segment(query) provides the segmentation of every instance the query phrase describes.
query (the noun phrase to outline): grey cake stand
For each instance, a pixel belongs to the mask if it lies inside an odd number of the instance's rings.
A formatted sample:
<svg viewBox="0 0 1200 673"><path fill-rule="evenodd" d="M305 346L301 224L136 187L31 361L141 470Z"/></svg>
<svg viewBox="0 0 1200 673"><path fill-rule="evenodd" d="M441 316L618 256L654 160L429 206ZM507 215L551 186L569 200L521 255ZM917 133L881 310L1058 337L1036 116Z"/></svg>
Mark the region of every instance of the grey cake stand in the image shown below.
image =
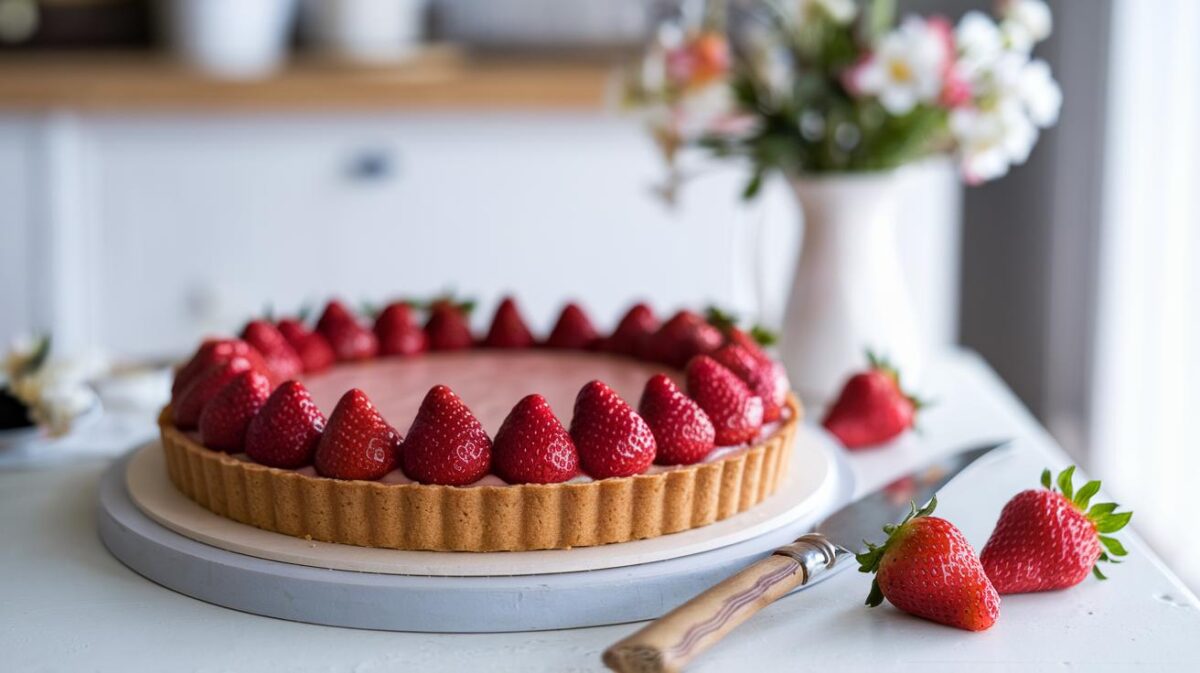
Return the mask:
<svg viewBox="0 0 1200 673"><path fill-rule="evenodd" d="M630 622L655 618L811 528L820 511L751 539L714 550L673 559L618 568L550 574L497 577L433 577L330 570L256 558L201 543L167 529L144 514L129 497L124 474L132 452L116 462L103 476L99 494L98 523L101 539L112 554L130 568L158 584L203 601L255 614L317 624L367 629L431 632L499 632L544 630ZM837 453L835 505L849 500L853 484L843 458Z"/></svg>

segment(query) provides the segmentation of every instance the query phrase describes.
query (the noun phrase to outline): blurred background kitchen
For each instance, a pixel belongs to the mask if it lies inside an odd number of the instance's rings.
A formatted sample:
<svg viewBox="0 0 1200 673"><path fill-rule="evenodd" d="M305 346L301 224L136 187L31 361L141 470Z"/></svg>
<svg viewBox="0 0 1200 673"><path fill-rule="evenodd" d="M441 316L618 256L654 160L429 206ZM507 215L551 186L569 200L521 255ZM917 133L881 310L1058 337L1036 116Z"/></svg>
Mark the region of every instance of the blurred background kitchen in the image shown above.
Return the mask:
<svg viewBox="0 0 1200 673"><path fill-rule="evenodd" d="M619 74L644 45L657 17L683 3L611 0L0 0L0 343L31 333L53 333L56 356L101 359L122 373L99 381L106 409L160 404L161 381L143 367L183 356L201 334L230 332L268 307L288 313L336 294L353 302L452 291L480 301L479 328L501 294L516 293L534 329L547 330L565 297L578 299L604 327L635 297L661 308L715 304L778 329L802 235L794 197L782 180L768 181L759 200L743 201L744 167L696 158L672 205L664 199L664 162L638 117L621 112ZM1200 468L1190 416L1200 405L1200 196L1200 93L1200 3L1189 0L1053 0L1054 32L1036 51L1052 67L1065 101L1056 127L1045 132L1027 163L983 187L964 187L950 158L911 165L902 195L899 247L925 349L935 355L965 346L984 357L1075 459L1139 514L1134 524L1195 588L1200 586L1200 537L1176 534L1191 523L1183 498ZM993 10L988 0L900 1L900 12L943 13L954 22L969 9Z"/></svg>

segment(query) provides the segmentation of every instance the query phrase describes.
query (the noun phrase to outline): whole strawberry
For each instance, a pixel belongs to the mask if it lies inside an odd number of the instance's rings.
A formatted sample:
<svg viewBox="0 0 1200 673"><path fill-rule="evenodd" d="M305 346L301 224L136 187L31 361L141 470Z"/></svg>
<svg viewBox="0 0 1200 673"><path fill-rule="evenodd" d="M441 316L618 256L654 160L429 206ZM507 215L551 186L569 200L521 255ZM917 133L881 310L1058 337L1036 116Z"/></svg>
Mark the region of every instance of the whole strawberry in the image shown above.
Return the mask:
<svg viewBox="0 0 1200 673"><path fill-rule="evenodd" d="M172 387L172 397L176 398L198 376L214 365L222 364L238 357L248 360L252 368L267 374L269 369L261 355L254 347L240 339L209 339L204 341L193 356L176 372Z"/></svg>
<svg viewBox="0 0 1200 673"><path fill-rule="evenodd" d="M914 425L917 412L924 404L901 388L899 373L888 362L868 353L870 368L866 371L852 376L845 384L838 398L828 411L821 424L839 439L846 448L855 449L882 444L898 436Z"/></svg>
<svg viewBox="0 0 1200 673"><path fill-rule="evenodd" d="M355 480L377 480L395 468L399 460L400 435L379 413L362 390L352 388L342 396L331 415L315 451L314 464L319 475L338 479Z"/></svg>
<svg viewBox="0 0 1200 673"><path fill-rule="evenodd" d="M198 425L202 443L209 449L231 453L243 451L247 428L259 412L270 394L270 384L265 375L248 370L238 374L217 393L205 406L199 418Z"/></svg>
<svg viewBox="0 0 1200 673"><path fill-rule="evenodd" d="M428 340L430 350L437 351L470 349L474 344L474 339L471 333L467 318L467 313L463 308L448 301L443 300L434 303L430 310L430 315L424 327Z"/></svg>
<svg viewBox="0 0 1200 673"><path fill-rule="evenodd" d="M557 483L569 480L579 473L579 462L577 450L568 433L541 395L531 394L519 401L502 423L493 443L493 472L508 483Z"/></svg>
<svg viewBox="0 0 1200 673"><path fill-rule="evenodd" d="M715 448L715 431L711 420L695 401L686 396L670 378L662 373L651 377L646 383L638 407L638 412L650 427L655 438L657 448L655 463L662 465L675 465L692 464L702 460Z"/></svg>
<svg viewBox="0 0 1200 673"><path fill-rule="evenodd" d="M684 367L694 356L711 353L722 345L724 338L719 329L705 321L699 314L684 310L673 315L648 341L647 352L643 354L646 358L678 369Z"/></svg>
<svg viewBox="0 0 1200 673"><path fill-rule="evenodd" d="M386 307L378 316L374 325L374 331L379 343L379 354L390 356L409 356L421 353L428 349L428 337L415 321L410 305L405 302L394 302Z"/></svg>
<svg viewBox="0 0 1200 673"><path fill-rule="evenodd" d="M570 435L578 450L582 468L590 476L597 479L632 476L644 472L653 462L656 451L655 438L649 426L617 393L601 381L595 380L585 385L577 395L570 427Z"/></svg>
<svg viewBox="0 0 1200 673"><path fill-rule="evenodd" d="M1042 475L1043 488L1026 490L1014 496L1003 508L996 527L981 553L982 564L995 587L1002 594L1056 590L1078 585L1092 572L1098 579L1105 579L1096 562L1118 562L1113 557L1125 556L1127 552L1119 540L1108 535L1123 528L1132 517L1132 512L1117 513L1114 503L1101 503L1089 506L1090 500L1100 489L1100 481L1089 481L1075 493L1072 482L1074 470L1073 465L1060 473L1057 480L1058 490L1051 484L1051 473L1046 469Z"/></svg>
<svg viewBox="0 0 1200 673"><path fill-rule="evenodd" d="M205 406L231 381L240 373L251 370L257 371L249 359L239 356L230 360L215 364L192 378L190 383L172 400L172 417L176 426L185 430L196 428Z"/></svg>
<svg viewBox="0 0 1200 673"><path fill-rule="evenodd" d="M576 303L569 303L563 308L557 321L544 345L549 348L582 350L591 348L596 344L598 337L596 330L584 311Z"/></svg>
<svg viewBox="0 0 1200 673"><path fill-rule="evenodd" d="M326 423L325 418L303 385L296 381L289 381L282 384L269 396L259 412L248 425L245 438L245 452L252 460L267 466L289 469L299 468L311 464Z"/></svg>
<svg viewBox="0 0 1200 673"><path fill-rule="evenodd" d="M763 400L752 392L748 386L731 371L709 356L699 354L686 366L687 392L706 413L714 426L716 443L720 446L729 446L747 443L757 437L763 423Z"/></svg>
<svg viewBox="0 0 1200 673"><path fill-rule="evenodd" d="M342 304L336 300L331 300L317 323L317 332L326 338L339 361L355 361L369 359L378 354L379 344L375 334L362 325L354 315Z"/></svg>
<svg viewBox="0 0 1200 673"><path fill-rule="evenodd" d="M304 364L297 352L274 324L266 320L253 320L246 325L242 333L242 339L255 348L263 357L267 365L279 381L288 380L299 376L304 370Z"/></svg>
<svg viewBox="0 0 1200 673"><path fill-rule="evenodd" d="M513 298L507 296L499 305L494 316L488 333L481 345L490 348L513 349L527 348L533 346L535 341L532 334L524 322Z"/></svg>
<svg viewBox="0 0 1200 673"><path fill-rule="evenodd" d="M780 365L765 356L759 356L741 346L729 343L712 353L712 357L740 378L763 402L763 422L772 422L780 419L790 386L783 369Z"/></svg>
<svg viewBox="0 0 1200 673"><path fill-rule="evenodd" d="M459 397L445 385L435 385L426 395L410 428L402 449L404 471L408 477L421 483L460 486L478 481L489 472L492 454L492 442L479 422Z"/></svg>
<svg viewBox="0 0 1200 673"><path fill-rule="evenodd" d="M322 371L332 366L336 360L336 356L331 346L325 337L309 330L299 320L289 319L280 320L277 326L281 333L297 353L303 365L303 372L308 373L314 373Z"/></svg>
<svg viewBox="0 0 1200 673"><path fill-rule="evenodd" d="M639 303L630 308L621 319L613 333L602 341L599 345L602 350L629 356L635 356L648 352L648 342L650 338L659 328L659 321L649 306L643 303Z"/></svg>
<svg viewBox="0 0 1200 673"><path fill-rule="evenodd" d="M900 523L883 526L888 538L881 546L868 543L868 550L856 556L861 572L876 573L866 604L875 608L885 598L900 610L936 622L971 631L981 631L992 627L999 614L999 597L973 550L960 531L945 519L929 516L937 506L935 497L918 512L914 504L909 515Z"/></svg>

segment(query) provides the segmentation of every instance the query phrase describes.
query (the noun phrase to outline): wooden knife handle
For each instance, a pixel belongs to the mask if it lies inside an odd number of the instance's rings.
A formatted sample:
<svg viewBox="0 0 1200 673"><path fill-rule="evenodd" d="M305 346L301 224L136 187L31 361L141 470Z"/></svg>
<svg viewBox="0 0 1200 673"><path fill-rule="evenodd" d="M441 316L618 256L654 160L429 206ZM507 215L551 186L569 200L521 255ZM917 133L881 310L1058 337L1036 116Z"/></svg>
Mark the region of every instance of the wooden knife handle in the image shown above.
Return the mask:
<svg viewBox="0 0 1200 673"><path fill-rule="evenodd" d="M620 673L674 673L682 670L684 666L762 608L799 586L808 583L813 576L833 566L838 557L838 548L820 534L809 534L784 547L779 548L769 556L708 590L676 609L607 649L603 655L604 665Z"/></svg>

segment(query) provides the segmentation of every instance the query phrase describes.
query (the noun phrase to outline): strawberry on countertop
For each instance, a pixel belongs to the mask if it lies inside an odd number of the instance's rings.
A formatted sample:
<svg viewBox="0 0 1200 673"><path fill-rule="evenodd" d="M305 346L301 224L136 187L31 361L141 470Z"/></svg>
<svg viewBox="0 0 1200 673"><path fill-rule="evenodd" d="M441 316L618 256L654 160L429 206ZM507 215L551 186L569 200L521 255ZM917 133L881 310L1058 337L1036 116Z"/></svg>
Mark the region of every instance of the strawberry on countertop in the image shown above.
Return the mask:
<svg viewBox="0 0 1200 673"><path fill-rule="evenodd" d="M512 349L528 348L534 345L535 339L523 320L521 316L515 301L512 297L505 297L497 308L489 331L482 344L485 347L491 348Z"/></svg>
<svg viewBox="0 0 1200 673"><path fill-rule="evenodd" d="M199 418L198 425L202 443L209 449L231 453L237 453L243 450L247 429L270 395L270 381L262 374L248 369L238 374L222 388L217 393L205 406Z"/></svg>
<svg viewBox="0 0 1200 673"><path fill-rule="evenodd" d="M617 393L601 381L595 380L583 386L576 398L573 417L570 426L570 435L578 450L582 468L590 476L596 479L630 476L644 472L653 462L656 451L655 438L649 426Z"/></svg>
<svg viewBox="0 0 1200 673"><path fill-rule="evenodd" d="M493 472L507 483L554 483L568 481L579 473L578 453L570 436L553 412L547 401L541 395L531 394L520 400L505 419L497 433L493 445Z"/></svg>
<svg viewBox="0 0 1200 673"><path fill-rule="evenodd" d="M459 486L473 483L489 473L492 457L492 441L465 403L449 388L443 385L435 385L426 395L410 428L402 448L403 468L408 477L421 483Z"/></svg>
<svg viewBox="0 0 1200 673"><path fill-rule="evenodd" d="M242 332L242 339L256 349L263 357L268 367L280 381L292 379L300 375L304 370L304 364L297 352L274 324L266 320L259 319L247 323Z"/></svg>
<svg viewBox="0 0 1200 673"><path fill-rule="evenodd" d="M659 321L649 306L643 303L639 303L630 308L621 319L613 333L601 341L600 348L606 351L631 356L639 356L648 352L648 342L651 337L659 328Z"/></svg>
<svg viewBox="0 0 1200 673"><path fill-rule="evenodd" d="M731 371L707 355L698 355L689 362L686 370L687 392L707 414L715 429L715 441L718 446L729 446L742 444L751 441L758 435L763 423L763 400L752 392L746 384Z"/></svg>
<svg viewBox="0 0 1200 673"><path fill-rule="evenodd" d="M705 458L715 447L715 430L708 416L695 401L686 396L670 378L662 373L651 377L646 383L638 407L638 412L650 427L655 438L657 448L655 463L662 465L677 465L697 463Z"/></svg>
<svg viewBox="0 0 1200 673"><path fill-rule="evenodd" d="M279 320L277 327L281 333L297 353L303 365L303 372L308 373L319 372L329 368L336 362L336 356L331 346L326 338L320 334L309 330L299 320L289 319Z"/></svg>
<svg viewBox="0 0 1200 673"><path fill-rule="evenodd" d="M1076 586L1092 572L1098 579L1105 579L1097 562L1118 562L1114 557L1126 556L1127 552L1121 542L1110 535L1127 526L1133 512L1115 512L1117 505L1110 503L1089 504L1100 488L1100 481L1089 481L1076 492L1072 482L1074 471L1073 465L1060 473L1057 479L1058 491L1051 483L1051 473L1047 468L1042 475L1042 488L1021 491L1004 506L995 529L981 553L981 561L990 579L1001 594L1056 590Z"/></svg>
<svg viewBox="0 0 1200 673"><path fill-rule="evenodd" d="M386 307L378 316L374 325L374 331L379 342L380 354L390 356L409 356L421 353L428 349L428 338L414 318L411 306L406 302L394 302Z"/></svg>
<svg viewBox="0 0 1200 673"><path fill-rule="evenodd" d="M342 396L331 415L316 449L314 463L317 473L327 477L351 480L377 480L395 468L399 460L400 435L379 413L363 391L352 388Z"/></svg>
<svg viewBox="0 0 1200 673"><path fill-rule="evenodd" d="M855 449L882 444L898 436L914 425L917 411L923 407L922 402L902 389L899 372L885 360L868 353L869 369L853 376L846 382L838 398L825 415L822 425L840 440L847 449Z"/></svg>
<svg viewBox="0 0 1200 673"><path fill-rule="evenodd" d="M582 350L591 348L596 344L598 337L596 330L585 312L576 303L568 303L562 310L558 319L544 345L549 348Z"/></svg>
<svg viewBox="0 0 1200 673"><path fill-rule="evenodd" d="M958 529L945 519L929 516L937 506L935 498L919 511L913 506L909 515L900 523L883 526L888 537L883 545L868 544L868 550L856 556L861 572L876 573L866 605L877 607L885 598L900 610L936 622L971 631L981 631L990 628L999 616L1000 599L972 548Z"/></svg>
<svg viewBox="0 0 1200 673"><path fill-rule="evenodd" d="M295 381L287 381L279 386L267 399L259 412L250 423L246 431L245 442L245 451L250 458L263 465L287 469L299 468L311 464L319 441L327 421L302 383Z"/></svg>

